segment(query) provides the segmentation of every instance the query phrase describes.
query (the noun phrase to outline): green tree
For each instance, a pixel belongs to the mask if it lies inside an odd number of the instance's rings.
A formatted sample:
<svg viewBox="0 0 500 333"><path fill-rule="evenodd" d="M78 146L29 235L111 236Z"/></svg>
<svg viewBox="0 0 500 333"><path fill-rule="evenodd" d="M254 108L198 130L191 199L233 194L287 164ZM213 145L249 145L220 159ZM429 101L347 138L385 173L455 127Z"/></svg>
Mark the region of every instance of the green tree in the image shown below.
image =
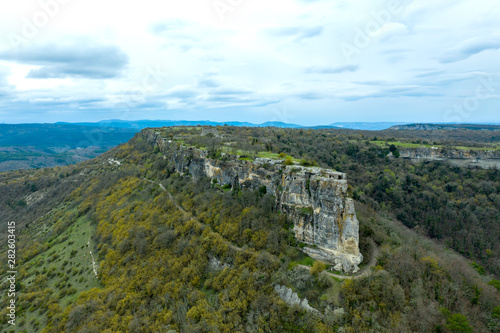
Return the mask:
<svg viewBox="0 0 500 333"><path fill-rule="evenodd" d="M456 313L448 317L446 327L452 331L452 332L463 333L473 332L472 328L469 324L467 319L464 315Z"/></svg>

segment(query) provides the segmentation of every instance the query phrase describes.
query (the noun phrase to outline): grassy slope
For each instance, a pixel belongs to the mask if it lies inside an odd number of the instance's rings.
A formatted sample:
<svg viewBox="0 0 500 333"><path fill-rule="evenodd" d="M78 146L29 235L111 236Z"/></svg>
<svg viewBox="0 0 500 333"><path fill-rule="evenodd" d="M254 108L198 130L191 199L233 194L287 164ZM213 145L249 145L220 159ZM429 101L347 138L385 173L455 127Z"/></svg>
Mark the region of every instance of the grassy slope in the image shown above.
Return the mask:
<svg viewBox="0 0 500 333"><path fill-rule="evenodd" d="M102 287L93 272L88 241L92 250L95 244L90 240L95 232L95 228L87 217L84 216L80 218L48 244L54 244L45 251L28 260L24 265L25 272L21 280L29 297L29 291L33 289L32 287L39 288L43 286L50 289L54 295L58 295L58 305L63 309L74 302L82 291ZM39 309L35 310L31 307L22 310L17 314L22 318L18 322L18 326L14 331L22 331L33 332L44 326L47 320L47 313L42 313ZM50 232L52 227L42 223L30 225L32 235ZM98 260L96 253L93 249L94 259Z"/></svg>

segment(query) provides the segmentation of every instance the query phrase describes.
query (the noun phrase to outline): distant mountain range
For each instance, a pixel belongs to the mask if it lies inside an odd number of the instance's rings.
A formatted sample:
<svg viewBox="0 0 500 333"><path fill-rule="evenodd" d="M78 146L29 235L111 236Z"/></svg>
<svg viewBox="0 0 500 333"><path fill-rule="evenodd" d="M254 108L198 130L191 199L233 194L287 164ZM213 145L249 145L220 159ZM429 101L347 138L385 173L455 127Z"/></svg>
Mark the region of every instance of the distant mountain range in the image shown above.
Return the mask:
<svg viewBox="0 0 500 333"><path fill-rule="evenodd" d="M327 125L307 126L282 122L266 122L258 124L247 122L232 121L222 122L218 122L206 120L193 121L181 120L137 120L133 121L117 120L113 119L96 122L65 123L61 122L56 124L77 125L95 127L131 128L139 130L150 127L177 126L195 126L199 125L216 126L220 125L254 127L270 127L293 128L301 128L324 129L328 128L337 129L379 130L383 130L393 126L407 124L403 122L338 122Z"/></svg>
<svg viewBox="0 0 500 333"><path fill-rule="evenodd" d="M329 125L329 127L343 128L350 129L367 130L371 130L375 131L387 129L394 126L408 124L403 122L336 122Z"/></svg>
<svg viewBox="0 0 500 333"><path fill-rule="evenodd" d="M266 122L259 124L235 121L219 122L204 120L191 121L185 120L136 120L132 121L120 120L105 120L97 122L64 123L62 122L57 124L86 126L91 127L99 127L122 128L134 129L138 131L144 128L171 126L195 126L199 125L214 126L229 125L227 126L264 127L299 128L324 129L330 128L333 129L348 129L378 131L387 129L396 130L408 130L453 129L461 128L479 130L487 130L500 128L499 124L474 124L426 123L420 124L400 122L336 122L328 125L306 126L282 122Z"/></svg>
<svg viewBox="0 0 500 333"><path fill-rule="evenodd" d="M212 126L226 125L230 126L249 127L269 127L298 128L305 127L301 125L279 122L267 122L260 124L256 124L248 122L231 121L225 122L217 122L206 120L193 121L181 120L138 120L134 121L114 120L104 120L96 123L89 122L73 123L56 123L58 124L75 125L97 127L133 128L139 130L145 128L153 127L176 126L195 126L199 125Z"/></svg>

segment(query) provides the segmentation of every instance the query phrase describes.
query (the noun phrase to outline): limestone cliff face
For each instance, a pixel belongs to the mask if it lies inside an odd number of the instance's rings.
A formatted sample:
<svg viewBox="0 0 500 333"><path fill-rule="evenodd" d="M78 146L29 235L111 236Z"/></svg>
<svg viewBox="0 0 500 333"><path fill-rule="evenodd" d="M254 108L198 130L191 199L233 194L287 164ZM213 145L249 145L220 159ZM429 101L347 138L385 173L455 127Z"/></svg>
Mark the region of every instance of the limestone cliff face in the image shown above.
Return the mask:
<svg viewBox="0 0 500 333"><path fill-rule="evenodd" d="M169 161L173 162L177 171L181 173L188 173L195 178L208 177L212 179L217 179L217 183L223 185L230 185L234 188L246 188L256 190L265 188L266 192L275 196L277 207L288 215L294 223L294 232L297 240L315 246L303 249L311 256L336 265L341 264L344 271L355 272L362 260L362 256L359 251L359 225L355 212L353 200L347 197L347 182L345 174L315 167L286 166L280 161L269 159L259 158L254 161L234 160L224 161L207 158L205 151L183 146L175 142L163 138L153 130L142 130L141 135L146 139L159 147Z"/></svg>
<svg viewBox="0 0 500 333"><path fill-rule="evenodd" d="M434 147L429 148L427 147L421 147L417 148L399 148L400 156L404 158L419 159L500 159L500 150L485 150L463 149L450 149Z"/></svg>

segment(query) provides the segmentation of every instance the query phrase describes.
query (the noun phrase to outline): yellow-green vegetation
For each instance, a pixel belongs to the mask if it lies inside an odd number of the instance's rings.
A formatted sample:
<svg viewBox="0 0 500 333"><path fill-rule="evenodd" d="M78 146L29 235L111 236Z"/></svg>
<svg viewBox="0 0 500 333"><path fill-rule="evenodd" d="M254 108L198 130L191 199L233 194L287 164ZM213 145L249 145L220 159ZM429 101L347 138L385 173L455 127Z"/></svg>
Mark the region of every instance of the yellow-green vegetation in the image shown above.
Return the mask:
<svg viewBox="0 0 500 333"><path fill-rule="evenodd" d="M316 261L313 265L310 271L313 276L318 276L318 274L324 271L325 271L326 267L327 266L323 263L319 261Z"/></svg>
<svg viewBox="0 0 500 333"><path fill-rule="evenodd" d="M194 179L186 173L182 176L176 172L172 161L154 152L154 147L139 136L90 163L65 168L0 174L0 191L9 195L0 197L2 219L19 221L20 274L18 320L23 326L9 327L6 322L6 296L1 297L0 330L20 332L292 332L420 332L470 330L481 332L498 332L500 295L490 276L498 249L480 227L488 224L490 233L495 233L493 209L498 175L492 170L461 170L433 164L415 165L378 156L380 149L365 140L344 139L324 132L274 129L244 129L240 132L225 127L218 130L225 136L239 134L241 147L248 151L282 153L348 172L360 224L360 248L366 262L374 262L374 269L361 277L341 281L326 274L324 265L304 255L291 229L291 221L277 211L274 197L268 191L221 188L211 179ZM480 240L484 257L476 259L474 267L456 253L419 235L427 225L437 235L446 231L441 224L450 225L450 219L438 214L441 206L452 217L460 201L461 220L473 220L468 211L474 202L475 227L481 238L468 234L467 239L456 237L457 233L445 234L453 246L472 256L469 239ZM285 303L274 290L276 284L290 288L320 313L314 314ZM182 128L162 129L167 137L182 136L187 144L217 147L216 137L201 138ZM87 259L88 239L98 264L96 280ZM419 220L418 234L396 222L395 214L407 224ZM479 196L461 197L467 185L478 187ZM108 165L108 157L121 161L120 167ZM36 203L32 197L41 193L46 195ZM312 266L312 273L298 264Z"/></svg>
<svg viewBox="0 0 500 333"><path fill-rule="evenodd" d="M258 152L257 156L259 157L275 159L281 159L285 158L286 159L290 159L294 162L300 163L300 159L297 159L287 155L284 157L279 154L270 152L260 151L262 152Z"/></svg>
<svg viewBox="0 0 500 333"><path fill-rule="evenodd" d="M314 262L315 264L315 259L312 258L308 256L304 256L298 263L302 265L309 266L313 266Z"/></svg>

